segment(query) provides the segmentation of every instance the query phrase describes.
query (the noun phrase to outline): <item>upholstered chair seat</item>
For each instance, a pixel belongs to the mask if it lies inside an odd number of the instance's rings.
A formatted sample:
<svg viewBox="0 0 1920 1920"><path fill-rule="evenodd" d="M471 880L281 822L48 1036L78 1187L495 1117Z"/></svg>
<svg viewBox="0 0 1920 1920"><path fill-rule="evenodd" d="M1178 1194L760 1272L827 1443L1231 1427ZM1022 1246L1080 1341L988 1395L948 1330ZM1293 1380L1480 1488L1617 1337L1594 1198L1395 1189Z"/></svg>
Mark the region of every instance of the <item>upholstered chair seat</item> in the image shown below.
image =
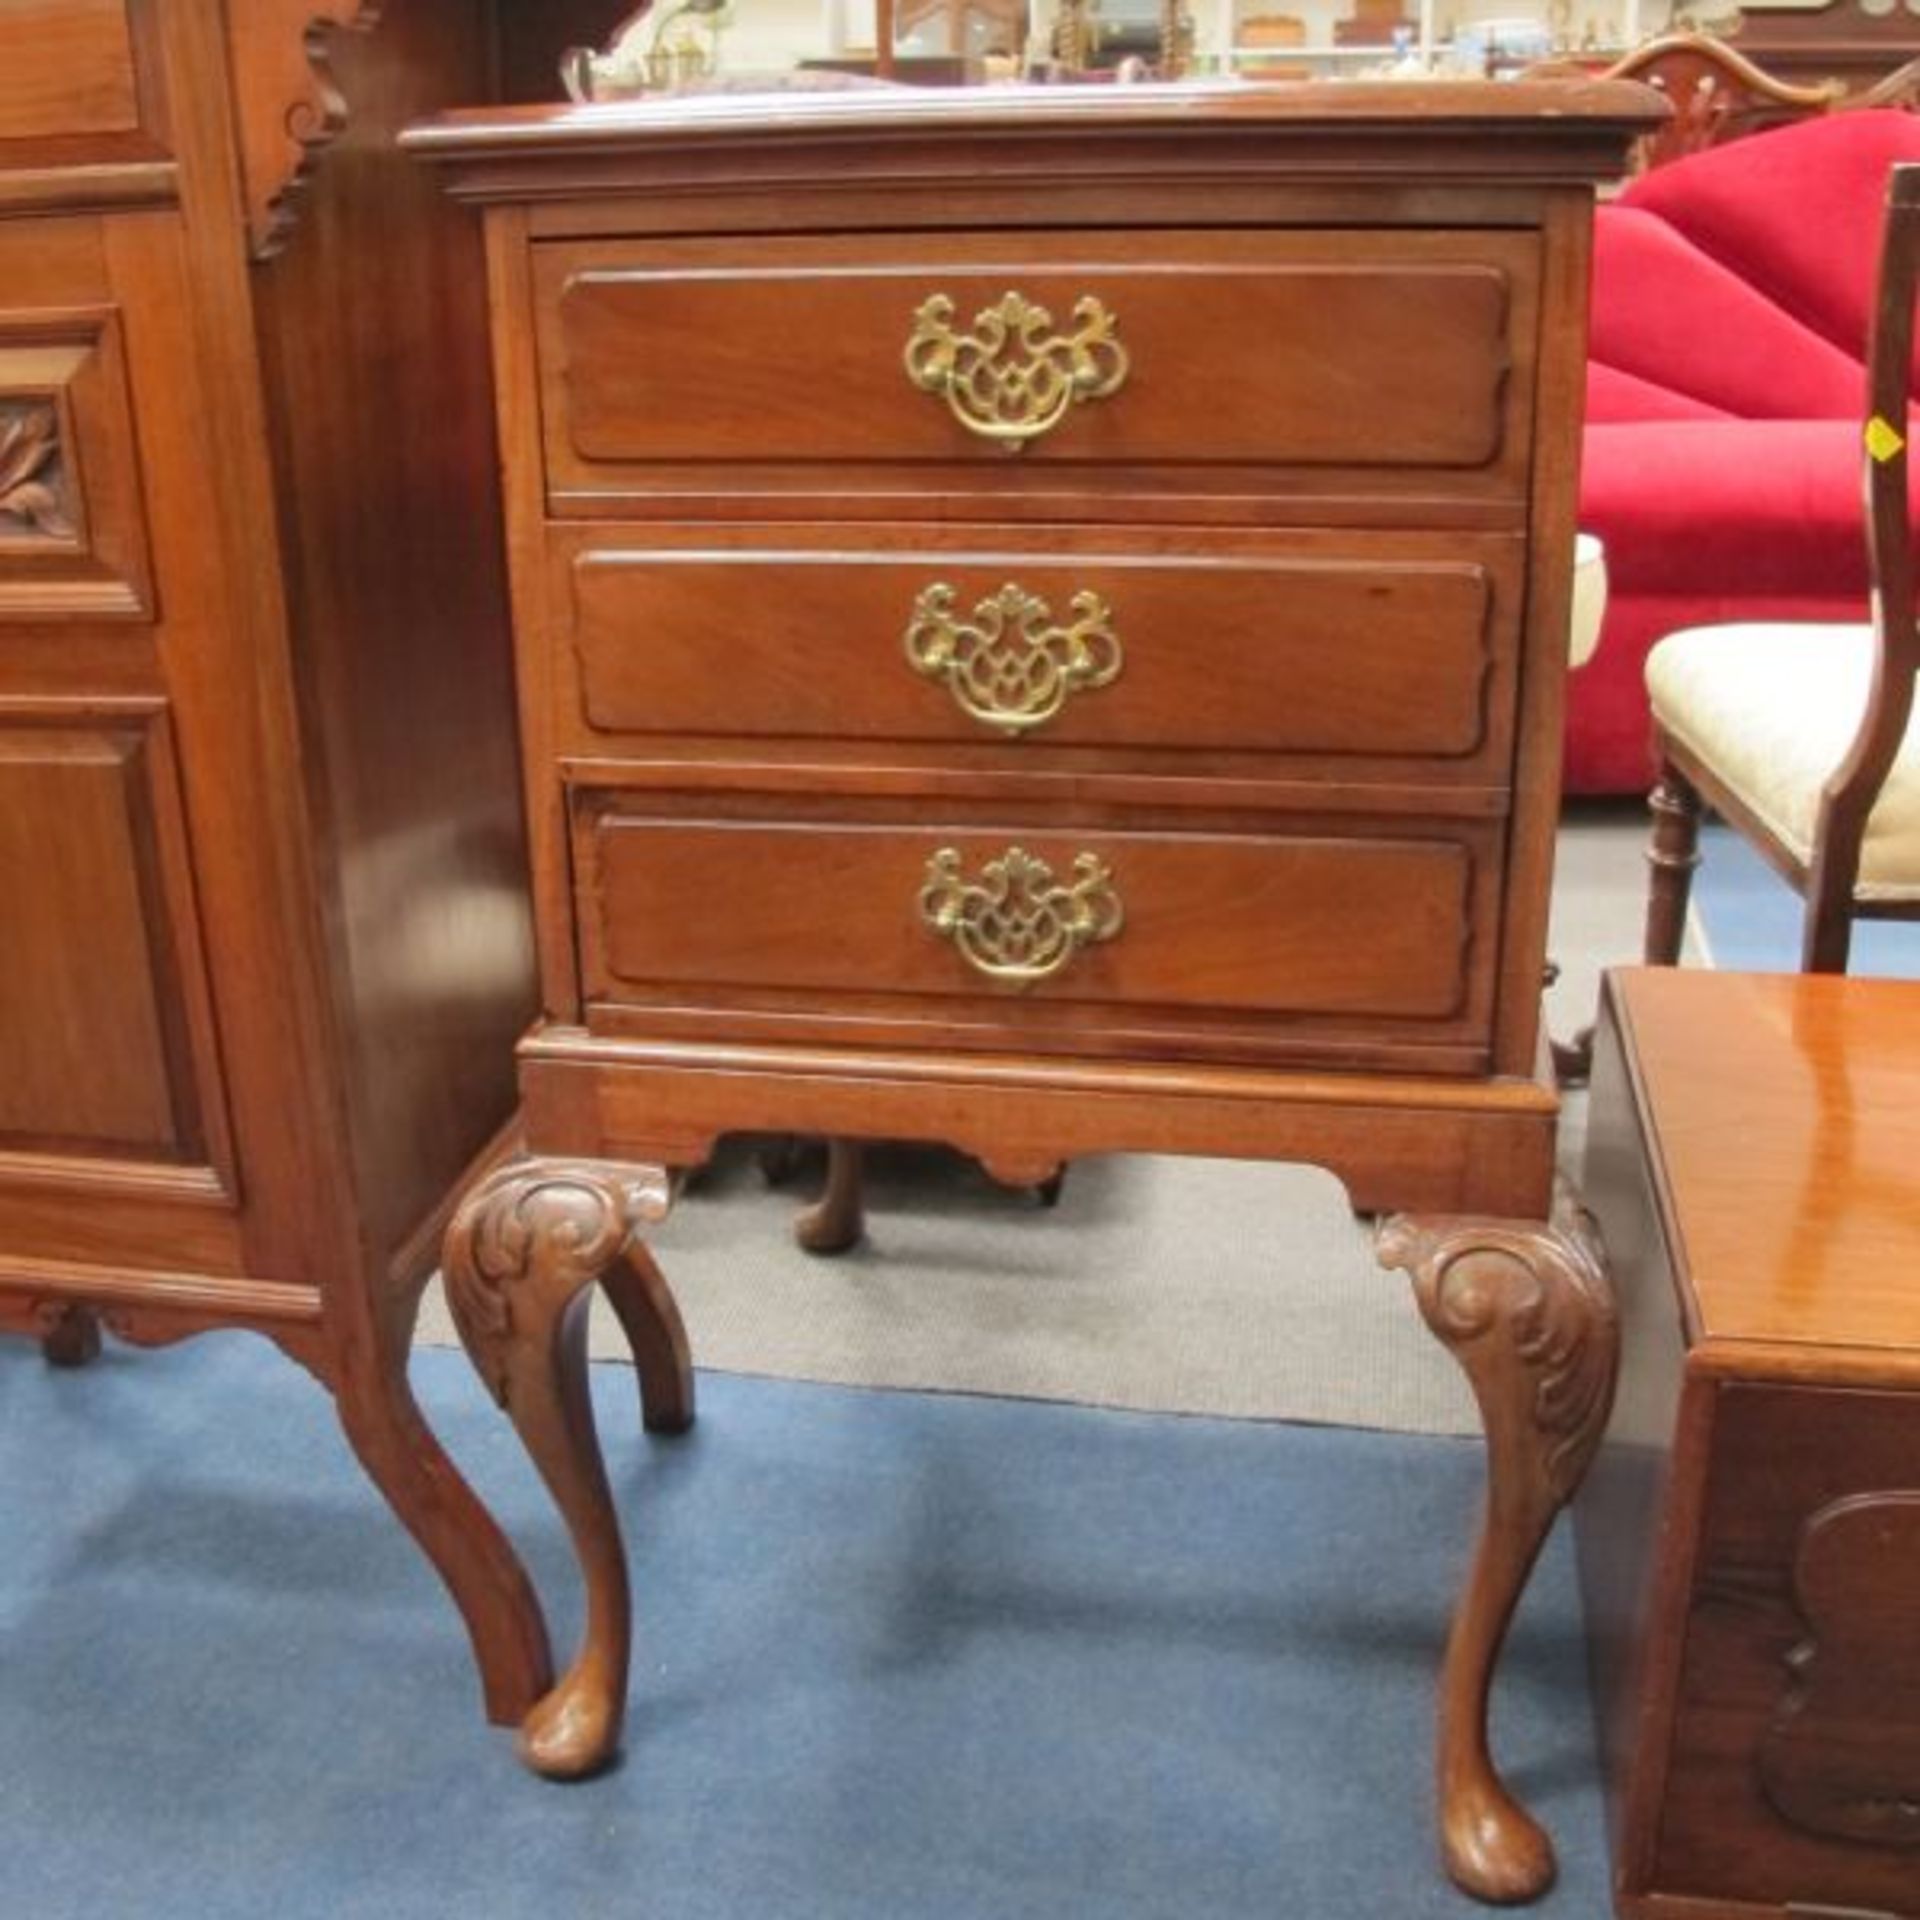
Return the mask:
<svg viewBox="0 0 1920 1920"><path fill-rule="evenodd" d="M1862 624L1756 623L1687 629L1663 639L1649 655L1645 676L1655 721L1664 735L1714 772L1728 799L1751 814L1772 840L1804 868L1812 863L1821 790L1848 753L1867 710L1877 647L1871 628ZM1860 901L1920 900L1920 731L1911 726L1868 818L1854 895Z"/></svg>

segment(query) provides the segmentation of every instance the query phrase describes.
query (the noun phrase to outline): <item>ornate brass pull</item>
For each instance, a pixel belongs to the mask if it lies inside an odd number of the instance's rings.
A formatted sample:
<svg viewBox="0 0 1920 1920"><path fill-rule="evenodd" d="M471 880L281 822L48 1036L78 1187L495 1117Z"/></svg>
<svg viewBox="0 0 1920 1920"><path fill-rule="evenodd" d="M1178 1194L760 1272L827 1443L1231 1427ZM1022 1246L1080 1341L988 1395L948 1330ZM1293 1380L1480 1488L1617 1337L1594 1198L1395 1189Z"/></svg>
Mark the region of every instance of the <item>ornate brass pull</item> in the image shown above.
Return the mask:
<svg viewBox="0 0 1920 1920"><path fill-rule="evenodd" d="M970 334L953 331L954 301L943 293L930 296L917 310L904 358L909 377L922 390L942 396L956 419L969 430L1014 451L1056 426L1076 402L1104 398L1119 390L1129 371L1128 355L1118 339L1114 317L1092 295L1080 298L1073 309L1074 331L1056 335L1049 310L1012 291L974 317Z"/></svg>
<svg viewBox="0 0 1920 1920"><path fill-rule="evenodd" d="M948 847L930 857L918 903L922 920L934 932L951 941L971 967L993 979L1017 985L1029 985L1059 973L1082 947L1114 938L1124 926L1123 908L1108 867L1090 852L1076 856L1071 884L1061 884L1045 861L1016 846L985 864L978 882L963 878L960 853Z"/></svg>
<svg viewBox="0 0 1920 1920"><path fill-rule="evenodd" d="M1076 594L1069 604L1070 625L1053 624L1049 603L1011 582L974 606L969 617L958 614L954 588L938 582L919 593L905 635L906 656L918 673L946 684L956 704L974 719L1012 736L1038 728L1058 714L1071 693L1109 686L1121 673L1124 657L1104 600L1089 590Z"/></svg>

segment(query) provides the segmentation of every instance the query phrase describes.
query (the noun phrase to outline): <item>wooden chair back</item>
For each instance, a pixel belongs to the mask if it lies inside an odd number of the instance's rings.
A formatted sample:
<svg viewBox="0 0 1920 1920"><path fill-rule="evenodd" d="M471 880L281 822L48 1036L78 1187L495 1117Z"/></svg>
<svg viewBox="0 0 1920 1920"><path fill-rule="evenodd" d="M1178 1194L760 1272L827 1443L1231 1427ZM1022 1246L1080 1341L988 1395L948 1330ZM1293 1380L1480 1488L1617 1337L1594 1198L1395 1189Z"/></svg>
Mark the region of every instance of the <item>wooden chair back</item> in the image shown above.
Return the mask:
<svg viewBox="0 0 1920 1920"><path fill-rule="evenodd" d="M1909 502L1909 428L1916 280L1920 273L1920 162L1896 166L1891 172L1868 356L1867 417L1863 434L1864 482L1875 650L1869 702L1853 744L1823 790L1808 876L1806 958L1810 970L1843 970L1845 965L1862 845L1870 815L1903 744L1913 707L1920 643L1915 614L1915 566Z"/></svg>
<svg viewBox="0 0 1920 1920"><path fill-rule="evenodd" d="M1665 94L1673 106L1671 118L1640 142L1635 158L1640 171L1758 132L1833 110L1845 92L1837 82L1804 87L1776 79L1727 44L1709 35L1684 33L1660 37L1630 51L1604 77L1637 80Z"/></svg>

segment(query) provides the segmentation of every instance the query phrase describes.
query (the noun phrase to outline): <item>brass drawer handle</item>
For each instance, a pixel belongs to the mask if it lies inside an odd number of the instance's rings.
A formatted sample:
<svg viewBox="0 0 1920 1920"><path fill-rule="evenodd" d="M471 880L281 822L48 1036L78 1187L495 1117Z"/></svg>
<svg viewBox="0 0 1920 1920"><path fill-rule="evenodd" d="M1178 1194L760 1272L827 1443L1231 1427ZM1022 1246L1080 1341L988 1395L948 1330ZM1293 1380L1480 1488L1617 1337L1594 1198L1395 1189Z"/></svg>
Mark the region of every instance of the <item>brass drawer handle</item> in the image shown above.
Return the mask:
<svg viewBox="0 0 1920 1920"><path fill-rule="evenodd" d="M992 979L1016 985L1032 984L1058 974L1082 947L1114 938L1124 925L1123 906L1106 865L1090 852L1075 857L1071 884L1058 883L1050 865L1021 848L1012 846L1005 854L986 863L977 882L962 877L960 853L948 847L929 858L919 899L920 918L932 931L952 942L968 965Z"/></svg>
<svg viewBox="0 0 1920 1920"><path fill-rule="evenodd" d="M938 582L919 593L904 638L906 657L919 674L944 683L963 713L1014 738L1054 719L1072 693L1105 687L1117 680L1125 660L1106 603L1090 590L1075 594L1069 603L1070 623L1055 624L1048 603L1011 582L975 604L968 616L959 614L955 588Z"/></svg>
<svg viewBox="0 0 1920 1920"><path fill-rule="evenodd" d="M1118 339L1115 320L1096 297L1082 296L1073 307L1073 331L1055 334L1051 312L1011 290L974 316L971 332L956 333L951 326L956 304L948 295L934 294L918 308L904 357L908 376L919 389L942 396L956 419L969 430L1015 452L1057 425L1075 403L1104 398L1118 391L1129 373L1129 357Z"/></svg>

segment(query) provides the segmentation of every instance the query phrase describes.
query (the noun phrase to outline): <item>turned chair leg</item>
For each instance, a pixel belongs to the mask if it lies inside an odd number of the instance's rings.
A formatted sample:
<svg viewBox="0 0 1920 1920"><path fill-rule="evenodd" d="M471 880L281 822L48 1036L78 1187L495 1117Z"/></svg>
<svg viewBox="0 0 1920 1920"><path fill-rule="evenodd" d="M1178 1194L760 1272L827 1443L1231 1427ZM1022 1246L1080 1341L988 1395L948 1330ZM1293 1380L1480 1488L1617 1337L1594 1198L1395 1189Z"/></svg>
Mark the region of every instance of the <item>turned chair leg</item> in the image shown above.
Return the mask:
<svg viewBox="0 0 1920 1920"><path fill-rule="evenodd" d="M684 1328L658 1269L637 1241L642 1227L665 1217L670 1187L664 1169L535 1160L502 1168L465 1196L447 1232L443 1267L448 1304L469 1356L518 1432L568 1527L586 1588L586 1619L581 1644L569 1668L521 1722L520 1752L532 1769L555 1779L595 1772L616 1752L625 1706L631 1647L630 1595L625 1555L589 1401L586 1339L592 1288L604 1284L633 1346L647 1422L656 1430L677 1430L692 1422L694 1401Z"/></svg>
<svg viewBox="0 0 1920 1920"><path fill-rule="evenodd" d="M1677 966L1682 948L1693 874L1701 861L1697 846L1702 802L1690 783L1671 765L1663 764L1658 782L1648 798L1654 826L1647 856L1650 872L1643 952L1645 965Z"/></svg>
<svg viewBox="0 0 1920 1920"><path fill-rule="evenodd" d="M1590 1221L1563 1190L1552 1223L1397 1216L1382 1227L1377 1248L1383 1264L1408 1271L1425 1321L1469 1375L1487 1438L1488 1483L1482 1526L1444 1657L1437 1736L1438 1799L1443 1862L1456 1885L1484 1900L1510 1902L1536 1897L1551 1884L1556 1866L1550 1839L1504 1784L1488 1749L1488 1702L1496 1662L1517 1604L1555 1515L1577 1489L1597 1447L1611 1407L1618 1362L1618 1326L1612 1293Z"/></svg>

